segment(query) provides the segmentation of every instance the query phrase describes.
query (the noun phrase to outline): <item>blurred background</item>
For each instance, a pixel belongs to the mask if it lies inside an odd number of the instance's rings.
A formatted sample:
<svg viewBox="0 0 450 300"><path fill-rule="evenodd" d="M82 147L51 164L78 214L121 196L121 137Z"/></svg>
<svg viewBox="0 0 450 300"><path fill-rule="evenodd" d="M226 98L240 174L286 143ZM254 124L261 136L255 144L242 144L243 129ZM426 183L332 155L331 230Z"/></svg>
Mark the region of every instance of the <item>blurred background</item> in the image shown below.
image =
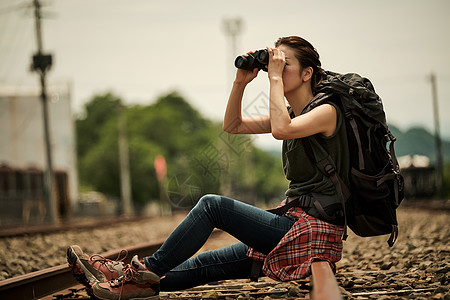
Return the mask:
<svg viewBox="0 0 450 300"><path fill-rule="evenodd" d="M298 35L310 41L319 52L324 69L342 73L355 72L369 78L383 101L390 129L397 138L396 149L405 178L407 202L416 199L448 199L450 192L450 38L449 1L386 1L259 1L255 2L194 0L190 1L105 0L0 0L0 227L28 224L57 223L83 217L113 216L170 215L172 211L189 209L205 193L219 193L261 206L269 206L281 200L287 187L281 167L281 143L269 135L249 136L230 136L222 131L221 124L235 70L233 63L236 55L270 46L281 36ZM243 103L243 114L252 116L268 112L268 82L266 73L261 72L247 89Z"/></svg>

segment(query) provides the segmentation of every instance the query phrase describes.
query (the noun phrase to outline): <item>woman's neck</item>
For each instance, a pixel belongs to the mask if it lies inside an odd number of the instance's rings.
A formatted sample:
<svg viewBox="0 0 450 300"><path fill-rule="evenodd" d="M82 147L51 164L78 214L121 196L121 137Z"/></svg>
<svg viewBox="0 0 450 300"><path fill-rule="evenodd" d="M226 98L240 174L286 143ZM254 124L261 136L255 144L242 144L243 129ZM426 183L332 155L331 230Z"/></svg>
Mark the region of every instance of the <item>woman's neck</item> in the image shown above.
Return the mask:
<svg viewBox="0 0 450 300"><path fill-rule="evenodd" d="M303 110L311 101L314 97L310 87L308 88L301 88L290 94L285 96L295 115L295 116L299 116Z"/></svg>

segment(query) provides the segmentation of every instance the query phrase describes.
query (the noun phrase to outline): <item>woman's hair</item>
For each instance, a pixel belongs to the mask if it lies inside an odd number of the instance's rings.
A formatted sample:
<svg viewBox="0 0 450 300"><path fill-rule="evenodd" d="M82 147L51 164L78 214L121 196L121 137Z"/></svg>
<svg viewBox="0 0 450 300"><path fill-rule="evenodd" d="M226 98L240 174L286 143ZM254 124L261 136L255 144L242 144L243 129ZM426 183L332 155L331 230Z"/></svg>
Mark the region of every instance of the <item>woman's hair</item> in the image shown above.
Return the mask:
<svg viewBox="0 0 450 300"><path fill-rule="evenodd" d="M281 45L287 46L294 50L295 56L299 62L302 69L306 67L312 67L313 73L311 80L311 87L313 92L314 92L318 84L325 74L323 69L321 68L321 64L319 55L317 51L309 42L302 38L297 36L291 36L287 37L282 37L277 40L275 44L275 48Z"/></svg>

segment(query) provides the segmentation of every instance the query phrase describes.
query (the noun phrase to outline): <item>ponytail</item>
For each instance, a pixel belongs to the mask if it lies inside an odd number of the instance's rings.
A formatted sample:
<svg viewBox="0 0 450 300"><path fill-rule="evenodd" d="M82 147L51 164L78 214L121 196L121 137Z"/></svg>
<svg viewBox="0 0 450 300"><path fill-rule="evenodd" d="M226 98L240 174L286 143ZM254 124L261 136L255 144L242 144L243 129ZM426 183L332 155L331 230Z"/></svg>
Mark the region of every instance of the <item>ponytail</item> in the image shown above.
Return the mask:
<svg viewBox="0 0 450 300"><path fill-rule="evenodd" d="M322 80L326 78L326 75L324 69L320 66L316 66L316 70L315 71L313 67L313 78L315 80L311 82L311 84L312 92L315 94L316 89L318 85Z"/></svg>

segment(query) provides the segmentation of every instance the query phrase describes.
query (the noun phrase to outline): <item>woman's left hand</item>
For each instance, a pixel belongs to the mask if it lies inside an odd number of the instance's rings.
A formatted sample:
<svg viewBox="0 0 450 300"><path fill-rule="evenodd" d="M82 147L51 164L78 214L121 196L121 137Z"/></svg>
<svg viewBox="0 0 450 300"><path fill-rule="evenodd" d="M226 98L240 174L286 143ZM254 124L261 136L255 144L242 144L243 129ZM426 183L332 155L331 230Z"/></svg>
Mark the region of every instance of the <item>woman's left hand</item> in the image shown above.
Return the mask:
<svg viewBox="0 0 450 300"><path fill-rule="evenodd" d="M269 55L268 72L269 80L272 79L281 79L286 62L284 52L279 49L275 48L267 47L267 48Z"/></svg>

